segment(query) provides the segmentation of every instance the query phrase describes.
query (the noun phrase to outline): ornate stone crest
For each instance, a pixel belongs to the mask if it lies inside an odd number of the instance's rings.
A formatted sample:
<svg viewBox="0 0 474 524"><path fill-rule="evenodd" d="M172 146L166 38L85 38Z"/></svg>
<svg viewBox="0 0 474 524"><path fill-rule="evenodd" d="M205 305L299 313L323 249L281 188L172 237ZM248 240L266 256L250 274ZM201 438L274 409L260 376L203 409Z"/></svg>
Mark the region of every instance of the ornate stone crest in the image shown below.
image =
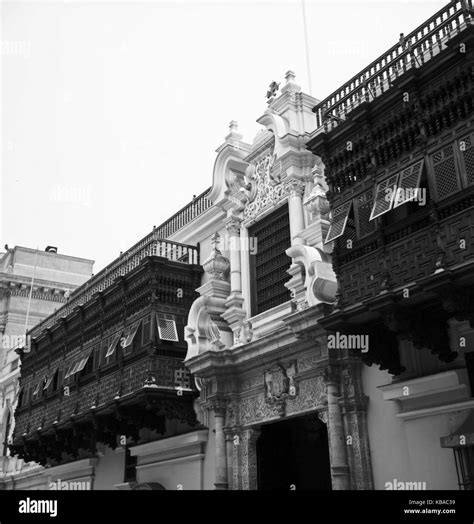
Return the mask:
<svg viewBox="0 0 474 524"><path fill-rule="evenodd" d="M292 362L286 367L280 364L276 365L270 369L264 372L265 398L267 403L272 403L281 402L289 398L294 398L297 394L297 390L295 382L296 368L296 362Z"/></svg>
<svg viewBox="0 0 474 524"><path fill-rule="evenodd" d="M251 169L249 177L252 188L251 195L255 195L245 209L244 214L245 219L253 218L262 210L268 206L276 204L281 198L283 194L283 188L280 182L281 178L281 167L280 162L276 162L276 154L269 153L258 161Z"/></svg>

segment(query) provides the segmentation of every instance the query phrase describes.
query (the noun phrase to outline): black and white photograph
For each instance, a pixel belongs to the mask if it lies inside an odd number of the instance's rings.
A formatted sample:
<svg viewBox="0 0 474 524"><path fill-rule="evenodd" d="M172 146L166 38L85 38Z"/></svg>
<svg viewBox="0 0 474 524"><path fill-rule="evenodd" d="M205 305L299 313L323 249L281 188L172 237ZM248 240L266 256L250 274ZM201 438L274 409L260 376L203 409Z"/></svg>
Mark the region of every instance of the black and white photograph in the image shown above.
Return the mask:
<svg viewBox="0 0 474 524"><path fill-rule="evenodd" d="M90 521L230 520L474 522L474 486L474 0L5 0L0 3L0 522Z"/></svg>

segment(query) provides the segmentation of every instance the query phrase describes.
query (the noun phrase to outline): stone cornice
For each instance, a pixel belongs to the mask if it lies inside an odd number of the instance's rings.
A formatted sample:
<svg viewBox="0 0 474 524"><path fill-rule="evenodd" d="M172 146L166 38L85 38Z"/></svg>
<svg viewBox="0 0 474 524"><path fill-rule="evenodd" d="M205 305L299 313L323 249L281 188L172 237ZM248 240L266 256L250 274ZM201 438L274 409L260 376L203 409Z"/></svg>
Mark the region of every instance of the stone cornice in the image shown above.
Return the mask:
<svg viewBox="0 0 474 524"><path fill-rule="evenodd" d="M32 297L36 299L47 300L58 302L66 302L64 295L66 289L70 291L76 288L76 285L61 283L49 280L39 279L35 279L33 287L33 293ZM0 273L0 293L11 296L21 296L28 297L31 289L31 278L7 273Z"/></svg>
<svg viewBox="0 0 474 524"><path fill-rule="evenodd" d="M238 373L246 373L258 369L263 365L281 358L287 359L311 347L316 347L316 335L305 340L300 340L286 327L282 327L271 334L246 344L229 349L223 349L219 351L211 351L199 354L184 362L193 374L202 377L229 376ZM323 330L319 327L320 335L324 334ZM301 313L307 314L307 310Z"/></svg>

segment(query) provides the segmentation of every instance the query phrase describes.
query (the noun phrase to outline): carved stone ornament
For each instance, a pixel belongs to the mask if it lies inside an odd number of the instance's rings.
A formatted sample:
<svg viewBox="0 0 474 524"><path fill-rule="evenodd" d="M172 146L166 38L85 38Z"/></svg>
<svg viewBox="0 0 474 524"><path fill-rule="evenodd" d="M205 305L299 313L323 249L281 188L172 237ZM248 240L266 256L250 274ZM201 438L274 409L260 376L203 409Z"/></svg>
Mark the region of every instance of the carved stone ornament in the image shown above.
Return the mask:
<svg viewBox="0 0 474 524"><path fill-rule="evenodd" d="M283 192L283 187L280 182L281 172L280 174L281 167L278 163L273 170L276 155L269 153L258 161L255 165L250 174L250 180L253 190L251 193L254 197L244 210L244 218L249 219L253 218L262 210L268 206L276 204L282 198Z"/></svg>
<svg viewBox="0 0 474 524"><path fill-rule="evenodd" d="M212 244L212 250L209 256L203 264L203 268L210 276L210 280L224 280L229 270L230 264L228 259L222 255L221 251L217 247L220 239L220 235L216 232L211 238Z"/></svg>
<svg viewBox="0 0 474 524"><path fill-rule="evenodd" d="M288 398L293 398L297 395L297 391L295 382L296 368L296 363L293 362L285 368L283 365L279 364L264 372L265 398L267 403L272 403L279 402Z"/></svg>

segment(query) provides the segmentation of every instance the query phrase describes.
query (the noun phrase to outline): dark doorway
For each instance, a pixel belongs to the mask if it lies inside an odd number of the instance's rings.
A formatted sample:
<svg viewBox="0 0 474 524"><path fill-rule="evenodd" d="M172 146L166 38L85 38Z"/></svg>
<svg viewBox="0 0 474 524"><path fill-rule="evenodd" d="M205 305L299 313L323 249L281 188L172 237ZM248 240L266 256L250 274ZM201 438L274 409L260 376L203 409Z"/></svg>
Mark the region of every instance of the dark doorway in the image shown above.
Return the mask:
<svg viewBox="0 0 474 524"><path fill-rule="evenodd" d="M257 442L258 486L259 490L281 490L285 491L294 490L332 490L331 481L327 429L324 423L319 420L316 414L312 414L262 426L261 434Z"/></svg>

